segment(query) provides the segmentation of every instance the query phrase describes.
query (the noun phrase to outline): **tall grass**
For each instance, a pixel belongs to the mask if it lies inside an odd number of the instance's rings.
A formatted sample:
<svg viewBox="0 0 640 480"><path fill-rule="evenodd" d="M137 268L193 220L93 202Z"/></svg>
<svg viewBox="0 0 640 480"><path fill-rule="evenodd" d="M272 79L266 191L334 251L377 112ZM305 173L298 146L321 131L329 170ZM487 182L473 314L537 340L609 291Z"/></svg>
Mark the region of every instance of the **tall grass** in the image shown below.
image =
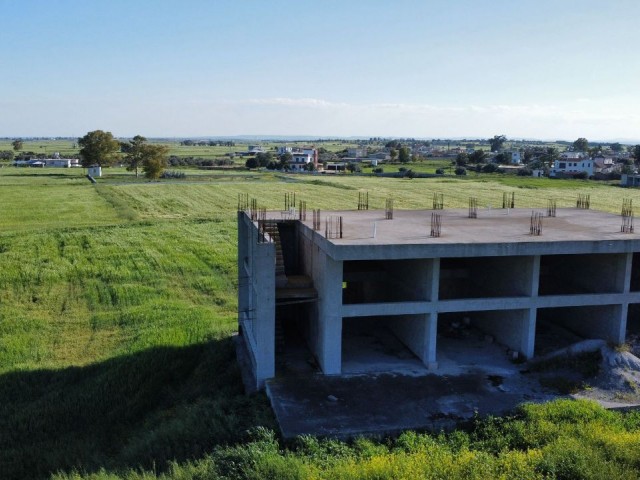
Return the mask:
<svg viewBox="0 0 640 480"><path fill-rule="evenodd" d="M481 474L488 478L537 478L541 476L572 478L559 471L565 461L578 468L609 468L611 478L620 478L639 465L631 462L628 451L637 443L637 422L633 415L610 417L598 412L578 432L549 408L539 419L531 409L507 421L494 420L474 426L472 431L438 438L408 434L393 442L325 443L308 438L296 446L284 446L263 430L247 444L244 432L258 426L275 427L264 396L247 397L243 394L230 336L236 327L236 239L235 212L238 193L247 193L269 209L282 209L284 194L293 191L313 209L356 209L358 190L369 190L371 208L383 208L386 197L394 196L396 208L430 208L434 190L444 193L446 207L466 207L469 194L478 196L480 204L499 205L503 192L516 191L516 206L545 207L547 197L557 198L559 207L574 205L576 191L590 193L592 207L618 212L623 197L638 199L638 192L590 182L536 180L452 179L414 180L295 175L205 176L203 181L180 183L123 182L108 176L94 187L76 171L26 172L7 168L0 169L0 356L0 478L46 478L53 472L90 478L153 478L165 474L170 478L398 478L421 475L427 478L473 478ZM596 465L580 456L585 445L603 452ZM557 412L572 411L567 405L560 405ZM563 458L560 447L571 453ZM553 429L564 422L566 430Z"/></svg>

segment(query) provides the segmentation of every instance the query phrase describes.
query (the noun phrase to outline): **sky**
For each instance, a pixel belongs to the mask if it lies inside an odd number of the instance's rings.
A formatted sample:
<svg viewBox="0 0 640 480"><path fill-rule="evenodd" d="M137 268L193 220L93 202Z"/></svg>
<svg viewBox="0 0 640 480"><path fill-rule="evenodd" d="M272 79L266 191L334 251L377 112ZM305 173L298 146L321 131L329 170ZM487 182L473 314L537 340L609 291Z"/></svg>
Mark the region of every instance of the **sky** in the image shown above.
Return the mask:
<svg viewBox="0 0 640 480"><path fill-rule="evenodd" d="M352 137L485 138L501 133L510 138L615 140L640 141L640 0L231 0L0 0L0 137L59 136L76 137L96 129L109 130L116 136L177 137L256 135Z"/></svg>

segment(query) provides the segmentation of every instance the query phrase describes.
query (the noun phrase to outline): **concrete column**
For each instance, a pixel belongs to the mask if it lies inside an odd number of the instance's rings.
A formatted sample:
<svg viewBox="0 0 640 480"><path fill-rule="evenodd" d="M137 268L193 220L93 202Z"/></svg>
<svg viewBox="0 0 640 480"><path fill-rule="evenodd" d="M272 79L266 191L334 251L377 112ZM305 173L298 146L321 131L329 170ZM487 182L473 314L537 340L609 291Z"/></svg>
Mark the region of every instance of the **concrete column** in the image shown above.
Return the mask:
<svg viewBox="0 0 640 480"><path fill-rule="evenodd" d="M439 367L436 359L437 347L437 331L438 315L435 311L434 313L428 314L426 319L427 323L426 334L426 350L425 359L423 361L429 370L435 370Z"/></svg>
<svg viewBox="0 0 640 480"><path fill-rule="evenodd" d="M501 343L518 352L526 358L532 357L533 353L535 334L535 312L531 309L525 309L521 310L513 310L478 312L474 313L472 317L472 321L478 328L491 334Z"/></svg>
<svg viewBox="0 0 640 480"><path fill-rule="evenodd" d="M530 258L532 263L531 268L531 285L530 283L531 288L529 294L532 298L538 296L539 285L540 281L540 255L536 255Z"/></svg>
<svg viewBox="0 0 640 480"><path fill-rule="evenodd" d="M439 298L440 269L440 258L434 258L431 263L431 271L429 287L429 300L433 302L437 301Z"/></svg>
<svg viewBox="0 0 640 480"><path fill-rule="evenodd" d="M623 289L621 290L625 293L629 293L630 291L631 278L632 274L633 252L628 252L624 261L623 273L623 277L621 280L623 284Z"/></svg>
<svg viewBox="0 0 640 480"><path fill-rule="evenodd" d="M254 322L255 342L256 348L254 352L255 364L255 372L258 388L262 388L266 379L275 376L275 245L271 243L255 244L252 274L252 284L254 299L254 309L255 315Z"/></svg>
<svg viewBox="0 0 640 480"><path fill-rule="evenodd" d="M342 370L342 283L343 265L341 261L336 261L318 251L319 255L314 265L314 284L318 293L317 309L313 319L310 333L311 346L323 372L327 374L340 374Z"/></svg>

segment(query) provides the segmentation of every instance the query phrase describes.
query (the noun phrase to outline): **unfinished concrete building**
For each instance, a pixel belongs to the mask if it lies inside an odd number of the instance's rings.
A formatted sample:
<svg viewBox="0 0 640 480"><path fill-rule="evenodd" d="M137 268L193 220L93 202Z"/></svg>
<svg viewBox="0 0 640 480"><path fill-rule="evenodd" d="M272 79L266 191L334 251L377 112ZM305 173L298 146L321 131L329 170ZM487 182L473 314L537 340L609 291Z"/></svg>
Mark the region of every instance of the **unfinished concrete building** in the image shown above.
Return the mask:
<svg viewBox="0 0 640 480"><path fill-rule="evenodd" d="M526 360L544 351L547 343L561 341L552 328L559 327L583 338L601 338L617 345L625 341L627 325L636 322L640 303L640 243L628 218L583 208L555 209L538 214L529 209L475 209L463 210L426 210L414 211L370 210L325 212L313 211L313 218L292 210L272 212L244 209L238 212L239 332L247 351L255 388L262 388L267 380L278 375L286 355L300 354L310 370L331 375L394 370L394 362L366 365L377 357L366 352L379 331L389 332L407 353L403 358L429 372L463 354L465 347L464 338L459 339L457 350L450 348L453 327L469 324L505 347L505 353ZM360 341L365 335L374 338L370 343Z"/></svg>

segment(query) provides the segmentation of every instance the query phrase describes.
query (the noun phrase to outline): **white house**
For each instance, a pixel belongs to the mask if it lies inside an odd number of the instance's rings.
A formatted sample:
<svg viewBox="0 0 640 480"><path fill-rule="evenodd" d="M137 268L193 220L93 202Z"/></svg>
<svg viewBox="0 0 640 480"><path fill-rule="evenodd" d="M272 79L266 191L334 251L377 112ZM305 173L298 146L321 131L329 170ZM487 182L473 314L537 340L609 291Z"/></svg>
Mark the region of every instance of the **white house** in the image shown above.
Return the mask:
<svg viewBox="0 0 640 480"><path fill-rule="evenodd" d="M612 157L605 157L601 155L593 157L594 163L594 168L595 172L606 173L610 173L616 170L616 165Z"/></svg>
<svg viewBox="0 0 640 480"><path fill-rule="evenodd" d="M521 160L521 155L519 151L505 151L504 153L509 161L510 164L518 165L522 163Z"/></svg>
<svg viewBox="0 0 640 480"><path fill-rule="evenodd" d="M582 172L586 172L589 177L594 174L594 159L588 158L586 154L582 152L566 152L561 155L560 159L554 160L554 165L549 174L550 177L566 175L575 175Z"/></svg>
<svg viewBox="0 0 640 480"><path fill-rule="evenodd" d="M289 168L293 171L302 171L306 170L308 164L312 163L314 161L314 157L308 153L295 152L297 153L292 153L292 158L289 164Z"/></svg>

